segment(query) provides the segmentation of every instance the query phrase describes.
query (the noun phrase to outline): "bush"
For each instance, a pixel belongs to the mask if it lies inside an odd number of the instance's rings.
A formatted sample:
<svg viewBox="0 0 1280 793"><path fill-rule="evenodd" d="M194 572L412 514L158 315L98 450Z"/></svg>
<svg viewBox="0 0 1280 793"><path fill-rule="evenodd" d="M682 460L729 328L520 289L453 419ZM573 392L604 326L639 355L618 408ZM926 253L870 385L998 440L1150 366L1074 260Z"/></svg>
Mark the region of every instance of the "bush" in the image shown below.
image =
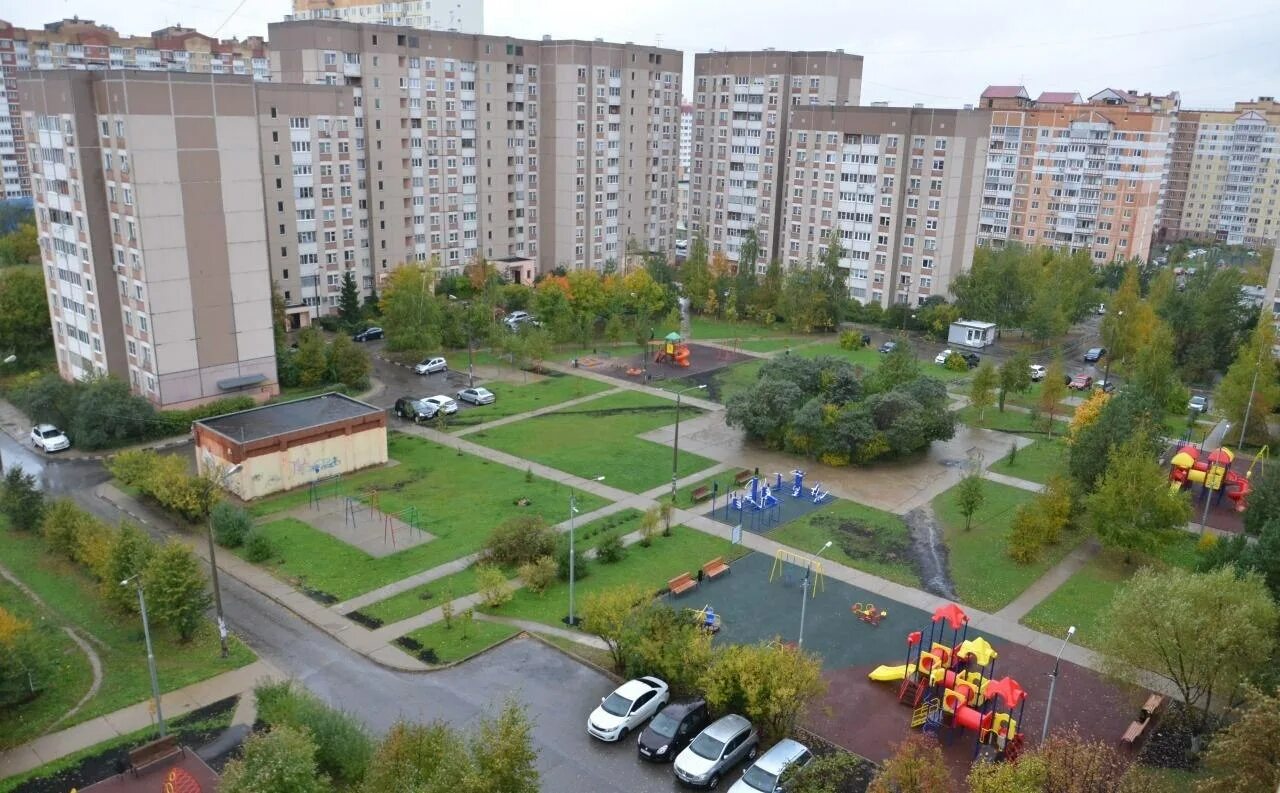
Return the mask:
<svg viewBox="0 0 1280 793"><path fill-rule="evenodd" d="M0 708L28 701L38 694L51 682L48 675L50 653L43 647L39 633L28 622L17 617L0 606Z"/></svg>
<svg viewBox="0 0 1280 793"><path fill-rule="evenodd" d="M557 566L555 560L550 555L539 557L536 561L526 563L520 566L518 574L523 581L526 589L537 594L543 593L557 578Z"/></svg>
<svg viewBox="0 0 1280 793"><path fill-rule="evenodd" d="M137 526L125 523L114 534L106 565L107 576L102 580L102 593L104 598L118 609L127 613L134 613L138 607L136 592L134 586L122 587L119 583L145 571L156 548L149 537Z"/></svg>
<svg viewBox="0 0 1280 793"><path fill-rule="evenodd" d="M596 551L596 559L602 563L609 564L618 562L625 558L626 553L626 549L623 545L621 537L616 534L612 534L599 544Z"/></svg>
<svg viewBox="0 0 1280 793"><path fill-rule="evenodd" d="M255 689L259 718L275 730L282 727L308 732L315 745L315 760L320 771L338 781L354 784L363 779L372 758L373 743L367 728L352 714L331 707L309 692L289 682L260 684Z"/></svg>
<svg viewBox="0 0 1280 793"><path fill-rule="evenodd" d="M149 611L159 623L167 625L177 632L180 642L189 642L193 637L212 601L198 560L189 548L179 540L170 540L153 555L146 568L144 576Z"/></svg>
<svg viewBox="0 0 1280 793"><path fill-rule="evenodd" d="M558 541L555 553L555 560L557 571L557 577L562 581L568 581L570 577L570 561L569 546L567 540ZM575 546L573 556L574 580L581 580L589 575L589 570L582 546Z"/></svg>
<svg viewBox="0 0 1280 793"><path fill-rule="evenodd" d="M839 338L839 345L842 350L854 350L862 347L862 335L851 330L847 330L840 333Z"/></svg>
<svg viewBox="0 0 1280 793"><path fill-rule="evenodd" d="M957 372L965 372L968 368L968 363L961 355L953 352L944 360L944 365L947 370Z"/></svg>
<svg viewBox="0 0 1280 793"><path fill-rule="evenodd" d="M491 609L497 608L511 600L513 594L506 576L500 568L491 564L479 564L476 569L476 575L477 589L485 606Z"/></svg>
<svg viewBox="0 0 1280 793"><path fill-rule="evenodd" d="M21 465L12 465L5 474L3 485L0 489L0 512L5 515L14 529L24 531L35 531L41 524L44 508L44 495L36 486L36 480L33 475L25 473Z"/></svg>
<svg viewBox="0 0 1280 793"><path fill-rule="evenodd" d="M205 519L219 498L216 484L210 479L189 473L187 462L180 456L159 454L151 450L139 450L122 453L113 457L107 467L114 476L127 485L136 488L168 510L192 523Z"/></svg>
<svg viewBox="0 0 1280 793"><path fill-rule="evenodd" d="M58 499L50 503L44 512L40 527L40 532L48 550L76 562L82 532L87 531L89 523L96 523L95 519L68 499Z"/></svg>
<svg viewBox="0 0 1280 793"><path fill-rule="evenodd" d="M219 545L230 548L240 547L245 541L252 528L252 519L248 512L239 506L226 502L219 502L213 509L211 513L211 521L215 538Z"/></svg>
<svg viewBox="0 0 1280 793"><path fill-rule="evenodd" d="M485 561L502 566L518 566L555 553L556 533L539 515L522 515L509 518L494 529L486 542L483 553Z"/></svg>
<svg viewBox="0 0 1280 793"><path fill-rule="evenodd" d="M255 529L251 529L246 537L244 545L244 556L248 562L259 564L265 562L274 556L275 550L269 538L261 532Z"/></svg>
<svg viewBox="0 0 1280 793"><path fill-rule="evenodd" d="M226 766L219 788L222 793L322 793L330 788L328 782L318 776L317 746L307 732L282 725L265 733L251 734L244 744L242 757L231 761Z"/></svg>

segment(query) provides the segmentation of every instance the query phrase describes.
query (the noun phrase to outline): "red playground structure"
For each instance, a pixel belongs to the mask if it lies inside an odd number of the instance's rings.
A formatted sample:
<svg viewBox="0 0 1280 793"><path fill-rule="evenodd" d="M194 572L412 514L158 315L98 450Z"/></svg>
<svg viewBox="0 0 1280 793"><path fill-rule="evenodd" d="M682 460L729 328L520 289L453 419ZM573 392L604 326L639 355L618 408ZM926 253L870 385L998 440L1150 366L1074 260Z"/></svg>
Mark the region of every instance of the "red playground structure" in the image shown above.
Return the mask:
<svg viewBox="0 0 1280 793"><path fill-rule="evenodd" d="M1263 447L1242 476L1231 469L1236 457L1227 447L1221 447L1202 456L1202 451L1194 445L1185 445L1170 459L1170 476L1171 488L1176 491L1197 484L1201 484L1201 498L1212 498L1216 492L1219 504L1224 496L1233 503L1235 512L1244 512L1247 506L1247 498L1252 489L1251 478L1253 468L1267 457L1267 447Z"/></svg>
<svg viewBox="0 0 1280 793"><path fill-rule="evenodd" d="M672 365L686 368L690 367L690 350L678 333L674 332L668 334L660 344L654 359L655 363L668 363Z"/></svg>
<svg viewBox="0 0 1280 793"><path fill-rule="evenodd" d="M900 681L898 696L900 702L912 708L911 728L920 728L927 734L937 734L945 729L949 739L968 730L975 734L974 757L986 746L994 750L996 759L1012 760L1021 751L1024 740L1020 728L1027 694L1014 678L994 676L998 652L981 636L967 637L968 617L960 607L948 603L935 610L926 631L915 631L907 635L906 664L898 666L879 666L869 674L870 679L878 681Z"/></svg>

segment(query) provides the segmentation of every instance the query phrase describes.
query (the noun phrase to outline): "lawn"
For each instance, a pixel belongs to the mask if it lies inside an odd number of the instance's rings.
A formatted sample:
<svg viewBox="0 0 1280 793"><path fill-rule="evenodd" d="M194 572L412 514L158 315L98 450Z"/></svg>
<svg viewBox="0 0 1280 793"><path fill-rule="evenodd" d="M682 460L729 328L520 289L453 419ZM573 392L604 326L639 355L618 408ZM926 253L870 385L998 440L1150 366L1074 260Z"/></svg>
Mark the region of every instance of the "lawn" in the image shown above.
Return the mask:
<svg viewBox="0 0 1280 793"><path fill-rule="evenodd" d="M470 440L586 478L604 475L609 486L635 493L646 491L671 480L671 450L668 446L640 439L637 435L674 423L675 402L643 393L629 391L602 397L585 404L471 434ZM713 461L692 454L681 453L676 474L682 478L713 465ZM681 416L686 419L700 415L701 410L683 404Z"/></svg>
<svg viewBox="0 0 1280 793"><path fill-rule="evenodd" d="M451 626L447 626L441 621L412 632L405 637L421 644L424 650L434 651L436 662L442 664L464 660L493 646L520 632L519 628L504 624L473 619L464 629L464 620L455 617Z"/></svg>
<svg viewBox="0 0 1280 793"><path fill-rule="evenodd" d="M593 562L588 565L588 574L577 582L574 595L579 605L588 594L623 584L638 583L651 588L655 593L665 589L669 580L685 572L695 574L702 564L718 556L729 560L744 553L745 549L722 539L682 526L675 526L671 537L658 536L649 548L636 545L629 547L624 560L611 564ZM526 619L561 627L561 619L567 615L568 583L558 581L540 595L524 589L515 591L512 601L493 611L497 615Z"/></svg>
<svg viewBox="0 0 1280 793"><path fill-rule="evenodd" d="M868 372L873 371L879 367L884 357L876 347L863 347L851 350L842 349L836 341L808 345L795 350L795 354L807 357L832 356L846 360L855 366L859 366ZM965 379L971 374L969 370L955 371L934 363L932 355L921 348L917 348L917 354L922 356L919 360L921 374L946 382L951 383Z"/></svg>
<svg viewBox="0 0 1280 793"><path fill-rule="evenodd" d="M1022 393L1010 392L1006 394L1006 406L1016 406L1031 409L1039 407L1043 382L1033 382L1028 390ZM1059 401L1058 416L1069 417L1075 414L1075 406ZM1073 391L1068 389L1065 393L1064 398L1073 396L1086 397L1086 393Z"/></svg>
<svg viewBox="0 0 1280 793"><path fill-rule="evenodd" d="M378 619L385 625L392 624L430 610L445 602L474 593L477 589L475 566L460 571L410 589L361 609L362 614Z"/></svg>
<svg viewBox="0 0 1280 793"><path fill-rule="evenodd" d="M1007 542L1016 508L1035 497L1033 493L988 481L984 483L985 502L973 517L971 531L964 530L964 519L956 503L958 487L953 487L934 499L932 505L943 530L949 551L949 567L960 600L981 610L996 611L1005 606L1069 552L1083 538L1077 533L1066 534L1058 545L1048 548L1038 563L1024 565L1016 563L1006 553Z"/></svg>
<svg viewBox="0 0 1280 793"><path fill-rule="evenodd" d="M971 406L967 406L958 411L958 420L969 426L1013 433L1032 435L1045 435L1045 422L1043 418L1036 420L1027 412L1008 410L1002 413L994 406L987 408L982 419L979 419L979 411ZM1055 420L1055 437L1063 435L1067 429L1067 422Z"/></svg>
<svg viewBox="0 0 1280 793"><path fill-rule="evenodd" d="M525 477L527 473L412 436L394 433L389 438L389 454L399 465L359 473L343 478L335 492L357 495L369 488L378 488L380 509L391 514L412 505L418 507L425 529L436 538L429 542L379 559L291 517L263 523L260 528L274 544L275 555L266 565L284 577L343 600L479 550L494 526L515 515L537 513L553 524L567 519L568 490L564 485L537 477ZM261 516L308 504L308 491L304 488L261 501L251 508ZM606 501L588 493L579 493L578 506L585 513L603 506ZM522 508L514 502L525 497L531 504Z"/></svg>
<svg viewBox="0 0 1280 793"><path fill-rule="evenodd" d="M809 344L819 341L822 337L804 337L800 338L790 337L778 338L748 339L739 341L736 347L742 350L761 353L767 353L789 349L795 350ZM732 342L721 342L733 347Z"/></svg>
<svg viewBox="0 0 1280 793"><path fill-rule="evenodd" d="M585 551L597 548L610 536L622 536L640 530L640 525L643 514L640 510L630 508L575 526L575 547L580 547Z"/></svg>
<svg viewBox="0 0 1280 793"><path fill-rule="evenodd" d="M692 316L690 320L690 333L693 341L706 340L725 340L754 338L795 336L796 332L784 324L765 325L753 322L739 322L702 316ZM662 326L657 329L657 335L660 337L673 330L678 332L680 328Z"/></svg>
<svg viewBox="0 0 1280 793"><path fill-rule="evenodd" d="M449 428L473 426L501 418L555 405L567 401L602 392L611 388L608 384L593 380L553 372L539 377L537 381L523 384L494 381L485 385L496 397L494 404L461 411L448 419Z"/></svg>
<svg viewBox="0 0 1280 793"><path fill-rule="evenodd" d="M61 729L145 700L150 696L150 683L140 620L135 616L115 613L101 599L97 584L71 563L47 554L38 538L0 526L0 562L16 574L48 607L46 617L52 624L72 626L95 647L103 664L103 680L99 693L71 718L57 725ZM162 691L172 691L253 662L256 656L233 636L229 658L220 659L218 638L211 623L205 623L191 643L181 644L167 629L153 631L158 677ZM48 692L33 703L0 712L0 722L7 728L0 733L0 748L18 745L43 733L51 721L61 715L58 711L62 702L78 700L86 691L84 676L78 672L67 680L68 693ZM59 708L47 707L43 702L44 696L59 698Z"/></svg>
<svg viewBox="0 0 1280 793"><path fill-rule="evenodd" d="M1114 595L1135 571L1142 566L1192 568L1195 562L1198 536L1183 532L1149 558L1136 558L1132 564L1125 565L1122 554L1104 549L1023 618L1022 622L1031 628L1054 635L1064 633L1071 624L1077 627L1076 641L1085 646L1094 646L1103 616Z"/></svg>
<svg viewBox="0 0 1280 793"><path fill-rule="evenodd" d="M697 386L705 383L708 387L700 396L723 404L733 395L750 387L758 380L761 368L768 362L764 359L754 359L724 367L697 378L682 378L669 381L672 388Z"/></svg>
<svg viewBox="0 0 1280 793"><path fill-rule="evenodd" d="M1012 463L1007 455L989 466L991 471L1042 484L1047 482L1051 476L1066 473L1068 461L1068 448L1064 440L1058 438L1052 439L1046 438L1038 438L1031 444L1017 451Z"/></svg>
<svg viewBox="0 0 1280 793"><path fill-rule="evenodd" d="M911 560L910 541L907 527L899 516L849 501L836 501L829 506L786 524L768 533L769 538L797 549L804 553L813 553L830 540L833 544L823 557L908 586L919 587L920 579Z"/></svg>

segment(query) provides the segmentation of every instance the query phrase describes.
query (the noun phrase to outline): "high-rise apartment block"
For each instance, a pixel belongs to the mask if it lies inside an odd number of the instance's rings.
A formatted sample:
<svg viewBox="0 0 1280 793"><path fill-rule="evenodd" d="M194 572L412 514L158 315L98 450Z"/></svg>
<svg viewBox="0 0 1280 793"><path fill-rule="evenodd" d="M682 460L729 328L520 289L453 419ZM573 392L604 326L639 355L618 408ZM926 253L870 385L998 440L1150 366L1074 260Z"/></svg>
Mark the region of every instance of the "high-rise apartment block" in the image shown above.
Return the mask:
<svg viewBox="0 0 1280 793"><path fill-rule="evenodd" d="M998 247L1010 242L1087 252L1095 262L1147 257L1159 214L1172 118L1177 109L1177 94L1164 97L1107 89L1081 102L1079 94L1049 92L1032 101L1023 86L992 86L982 93L980 107L991 110L991 128L977 244Z"/></svg>
<svg viewBox="0 0 1280 793"><path fill-rule="evenodd" d="M835 234L842 252L840 264L846 269L850 296L864 303L918 305L932 295L946 296L953 277L971 266L977 235L977 217L983 194L984 172L991 114L985 111L882 107L816 107L803 105L790 108L786 136L786 175L782 194L779 259L791 270L819 260Z"/></svg>
<svg viewBox="0 0 1280 793"><path fill-rule="evenodd" d="M681 104L680 115L679 161L679 177L687 180L692 161L693 139L693 126L694 112L692 104Z"/></svg>
<svg viewBox="0 0 1280 793"><path fill-rule="evenodd" d="M1237 102L1230 111L1180 110L1173 132L1165 201L1160 230L1160 239L1173 240L1184 238L1212 239L1223 243L1265 247L1273 243L1280 230L1280 150L1276 147L1280 130L1280 104L1271 97L1261 97L1255 101Z"/></svg>
<svg viewBox="0 0 1280 793"><path fill-rule="evenodd" d="M292 14L286 16L287 21L299 21L320 19L358 23L383 24L409 27L422 30L451 31L466 33L483 33L484 0L398 0L370 2L366 0L294 0Z"/></svg>
<svg viewBox="0 0 1280 793"><path fill-rule="evenodd" d="M18 99L17 80L22 72L34 70L77 69L81 70L130 69L156 71L247 75L259 80L269 79L269 62L264 41L257 36L242 40L218 40L188 28L173 26L142 36L122 35L110 27L74 17L48 24L41 29L22 29L0 20L0 168L3 174L3 199L21 198L31 195Z"/></svg>
<svg viewBox="0 0 1280 793"><path fill-rule="evenodd" d="M690 207L690 233L703 236L712 252L720 252L737 265L742 242L749 229L756 229L760 254L756 263L739 263L763 272L770 260L778 255L781 209L784 198L784 173L789 111L796 106L831 106L856 105L860 97L863 57L842 52L786 52L768 50L751 52L717 52L696 54L694 72L694 115Z"/></svg>
<svg viewBox="0 0 1280 793"><path fill-rule="evenodd" d="M263 198L258 105L254 83L247 77L111 70L35 72L19 78L22 125L32 169L32 184L59 371L67 380L106 374L124 378L136 391L162 407L186 407L227 395L247 393L263 399L277 392Z"/></svg>

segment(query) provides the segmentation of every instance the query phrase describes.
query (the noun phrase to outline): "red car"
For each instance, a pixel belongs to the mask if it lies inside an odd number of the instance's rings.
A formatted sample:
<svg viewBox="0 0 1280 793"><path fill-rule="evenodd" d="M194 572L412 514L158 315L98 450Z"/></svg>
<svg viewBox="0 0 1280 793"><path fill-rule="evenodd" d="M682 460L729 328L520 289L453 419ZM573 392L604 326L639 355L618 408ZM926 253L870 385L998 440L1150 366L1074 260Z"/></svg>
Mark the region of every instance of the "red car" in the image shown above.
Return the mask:
<svg viewBox="0 0 1280 793"><path fill-rule="evenodd" d="M1091 388L1093 384L1093 379L1090 375L1084 374L1079 374L1074 376L1068 385L1069 388L1075 390L1087 390Z"/></svg>

